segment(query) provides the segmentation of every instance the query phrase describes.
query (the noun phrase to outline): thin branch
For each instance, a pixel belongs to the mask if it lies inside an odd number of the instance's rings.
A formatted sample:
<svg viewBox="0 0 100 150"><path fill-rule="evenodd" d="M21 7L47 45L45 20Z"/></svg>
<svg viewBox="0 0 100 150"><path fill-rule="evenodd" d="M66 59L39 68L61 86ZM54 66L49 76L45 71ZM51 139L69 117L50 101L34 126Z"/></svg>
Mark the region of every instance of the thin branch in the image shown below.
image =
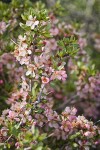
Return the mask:
<svg viewBox="0 0 100 150"><path fill-rule="evenodd" d="M31 147L27 147L29 148L24 148L24 150L31 150Z"/></svg>
<svg viewBox="0 0 100 150"><path fill-rule="evenodd" d="M38 96L37 101L35 102L35 106L36 105L41 102L41 98L43 90L45 86L45 84L41 87L40 92Z"/></svg>
<svg viewBox="0 0 100 150"><path fill-rule="evenodd" d="M12 136L12 133L5 142L5 143L9 141Z"/></svg>
<svg viewBox="0 0 100 150"><path fill-rule="evenodd" d="M33 60L36 47L36 35L34 35L34 40L32 44L33 44L33 48L31 56L31 64ZM32 79L30 81L30 89L32 92L33 84L34 83Z"/></svg>

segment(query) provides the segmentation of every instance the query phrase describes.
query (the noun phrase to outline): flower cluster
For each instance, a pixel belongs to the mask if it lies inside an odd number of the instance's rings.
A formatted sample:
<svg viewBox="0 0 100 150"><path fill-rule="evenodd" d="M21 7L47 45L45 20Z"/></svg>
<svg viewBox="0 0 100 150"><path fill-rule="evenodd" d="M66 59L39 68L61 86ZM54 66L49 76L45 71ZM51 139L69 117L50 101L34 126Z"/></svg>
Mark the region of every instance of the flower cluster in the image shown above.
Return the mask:
<svg viewBox="0 0 100 150"><path fill-rule="evenodd" d="M4 72L6 69L6 74L8 74L8 81L13 82L15 81L18 82L20 81L20 78L23 72L23 68L21 67L18 68L18 66L17 68L18 64L12 54L6 53L4 53L4 54L0 56L0 72L2 79L4 79L3 74L4 76Z"/></svg>
<svg viewBox="0 0 100 150"><path fill-rule="evenodd" d="M37 40L37 36L36 33L34 33L32 34L33 42L29 44L28 43L27 39L29 39L29 34L26 32L22 38L21 34L18 38L18 42L16 45L15 52L14 50L14 55L18 61L19 61L21 65L25 65L26 67L26 76L29 76L37 80L41 78L43 84L48 83L48 82L53 80L56 79L65 81L67 77L66 70L65 72L64 66L66 63L61 61L57 56L57 43L55 39L51 38L43 40L43 43L40 39L40 43L38 43L37 42L37 46L41 43L42 43L40 49L37 47L35 45ZM39 29L38 24L40 24L41 28L44 27L44 24L40 23L44 21L40 20L39 21L36 19L36 15L33 19L32 16L29 16L28 20L27 20L25 25L29 27L30 27L30 32L31 30L34 31ZM40 55L35 55L38 53L40 53ZM55 57L55 60L52 58Z"/></svg>
<svg viewBox="0 0 100 150"><path fill-rule="evenodd" d="M97 143L100 141L96 139L97 133L99 133L100 132L96 126L92 124L94 123L93 122L89 122L84 116L76 116L76 114L77 110L74 108L67 107L66 106L65 111L63 111L61 115L58 115L57 112L54 111L53 112L51 107L47 105L42 105L41 108L44 109L43 114L35 114L36 127L37 126L44 128L44 130L48 130L50 127L52 131L51 137L50 141L53 138L59 141L60 140L68 141L69 139L68 145L70 146L66 146L66 145L66 143L64 148L67 147L69 150L71 146L70 143L72 141L71 145L72 144L73 146L71 147L75 148L76 147L80 149L83 148L87 148L91 147L93 143ZM95 141L93 141L92 139L94 138L95 138ZM91 144L91 140L94 142ZM74 140L76 141L73 142L73 140ZM58 146L59 148L59 143Z"/></svg>
<svg viewBox="0 0 100 150"><path fill-rule="evenodd" d="M15 100L13 101L12 102L10 109L4 110L2 115L0 118L1 125L3 125L3 127L1 129L1 136L2 138L1 143L3 139L7 140L10 132L13 134L13 131L10 131L9 127L9 123L13 125L15 127L15 131L16 129L21 131L21 133L25 139L24 133L25 135L24 130L26 131L26 136L28 131L33 129L30 128L30 127L34 125L36 129L37 128L40 129L43 133L43 131L48 134L49 141L53 140L52 139L57 141L61 140L65 141L65 145L61 145L61 143L57 144L57 147L55 148L62 146L69 149L72 148L72 149L76 147L80 149L83 148L87 148L89 149L93 144L95 149L96 144L99 144L99 141L97 137L99 133L100 132L98 127L94 125L93 126L93 122L89 121L83 116L76 116L76 114L77 110L74 108L66 107L60 116L56 111L55 112L52 108L52 103L51 106L49 102L48 102L45 104L41 103L39 107L36 110L36 108L32 111L29 106L28 108L28 102L25 101L27 100L23 100L19 102L18 103L19 96L15 102ZM21 136L18 140L18 137L14 135L10 137L13 142L15 137L17 139L17 143L15 143L15 148L18 143L20 149L24 145L19 141L21 140L22 142ZM34 139L31 139L33 144L35 147ZM28 124L29 128L29 130L26 129L26 128ZM53 148L54 144L52 143L53 144L49 147ZM39 113L40 109L42 113ZM67 139L67 144L66 142Z"/></svg>
<svg viewBox="0 0 100 150"><path fill-rule="evenodd" d="M90 99L99 100L100 96L100 84L99 79L100 81L100 75L99 74L93 77L89 77L88 79L88 82L85 82L84 77L85 76L80 75L78 82L76 83L77 87L77 95L81 98L86 99Z"/></svg>
<svg viewBox="0 0 100 150"><path fill-rule="evenodd" d="M29 64L30 57L28 55L32 54L31 53L31 51L32 50L28 49L28 44L24 41L26 41L26 36L22 37L21 35L18 37L19 41L18 45L14 52L14 56L15 55L17 60L21 62L20 63L21 65L26 64L26 65Z"/></svg>

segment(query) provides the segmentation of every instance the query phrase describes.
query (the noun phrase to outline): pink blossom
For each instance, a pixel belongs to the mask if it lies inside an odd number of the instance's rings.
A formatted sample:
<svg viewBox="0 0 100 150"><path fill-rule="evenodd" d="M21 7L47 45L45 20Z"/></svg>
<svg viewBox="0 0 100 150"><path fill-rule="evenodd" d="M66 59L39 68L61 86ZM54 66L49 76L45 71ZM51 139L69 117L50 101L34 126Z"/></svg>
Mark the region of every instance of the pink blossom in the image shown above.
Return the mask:
<svg viewBox="0 0 100 150"><path fill-rule="evenodd" d="M50 51L50 48L52 50L56 50L57 46L57 44L56 40L52 38L53 39L51 39L47 41L46 40L46 44L45 47L46 51Z"/></svg>
<svg viewBox="0 0 100 150"><path fill-rule="evenodd" d="M80 37L78 42L81 49L82 49L87 45L86 40L87 39L81 38Z"/></svg>
<svg viewBox="0 0 100 150"><path fill-rule="evenodd" d="M54 72L51 77L51 81L52 80L56 79L65 81L67 77L66 71L62 70L58 70L60 71L54 71Z"/></svg>
<svg viewBox="0 0 100 150"><path fill-rule="evenodd" d="M85 136L91 138L95 135L93 134L95 133L88 131L84 133Z"/></svg>
<svg viewBox="0 0 100 150"><path fill-rule="evenodd" d="M20 149L21 145L20 142L16 142L15 145L16 149Z"/></svg>
<svg viewBox="0 0 100 150"><path fill-rule="evenodd" d="M11 119L13 119L17 116L17 112L16 114L15 112L10 110L9 113L8 117Z"/></svg>
<svg viewBox="0 0 100 150"><path fill-rule="evenodd" d="M6 31L6 27L7 27L5 22L3 21L1 21L0 24L0 34L2 34Z"/></svg>
<svg viewBox="0 0 100 150"><path fill-rule="evenodd" d="M49 83L49 78L44 76L42 76L41 79L43 84L45 84Z"/></svg>
<svg viewBox="0 0 100 150"><path fill-rule="evenodd" d="M50 31L53 36L57 36L59 33L59 29L57 28L51 28Z"/></svg>
<svg viewBox="0 0 100 150"><path fill-rule="evenodd" d="M26 79L23 75L21 78L22 78L22 82L21 86L22 84L22 89L26 91L29 91L29 86L27 82L26 83Z"/></svg>
<svg viewBox="0 0 100 150"><path fill-rule="evenodd" d="M3 80L0 80L0 85L4 84L3 83Z"/></svg>
<svg viewBox="0 0 100 150"><path fill-rule="evenodd" d="M21 60L19 59L21 65L24 65L22 64L28 65L29 63L30 57L29 56L27 57L23 57Z"/></svg>

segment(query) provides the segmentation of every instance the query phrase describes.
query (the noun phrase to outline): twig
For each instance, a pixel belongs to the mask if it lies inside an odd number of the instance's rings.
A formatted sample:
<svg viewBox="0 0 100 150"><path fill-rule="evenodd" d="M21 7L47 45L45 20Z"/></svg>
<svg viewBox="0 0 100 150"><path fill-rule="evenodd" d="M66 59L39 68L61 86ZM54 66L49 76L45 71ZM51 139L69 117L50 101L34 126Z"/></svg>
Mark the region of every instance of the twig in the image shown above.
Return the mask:
<svg viewBox="0 0 100 150"><path fill-rule="evenodd" d="M36 45L36 34L34 37L33 43L32 41L33 47L32 53L31 56L31 62L32 64L34 53L35 53ZM34 83L32 79L30 81L30 89L32 92L33 84Z"/></svg>
<svg viewBox="0 0 100 150"><path fill-rule="evenodd" d="M12 136L12 133L5 142L5 143L9 141Z"/></svg>
<svg viewBox="0 0 100 150"><path fill-rule="evenodd" d="M40 91L37 101L35 102L35 106L36 105L41 102L41 97L43 90L45 86L45 84L41 87Z"/></svg>
<svg viewBox="0 0 100 150"><path fill-rule="evenodd" d="M12 38L11 40L14 44L19 46Z"/></svg>
<svg viewBox="0 0 100 150"><path fill-rule="evenodd" d="M54 136L54 133L51 133L50 135L45 138L45 139L49 139L47 138Z"/></svg>
<svg viewBox="0 0 100 150"><path fill-rule="evenodd" d="M31 147L27 147L29 148L24 148L24 150L31 150Z"/></svg>

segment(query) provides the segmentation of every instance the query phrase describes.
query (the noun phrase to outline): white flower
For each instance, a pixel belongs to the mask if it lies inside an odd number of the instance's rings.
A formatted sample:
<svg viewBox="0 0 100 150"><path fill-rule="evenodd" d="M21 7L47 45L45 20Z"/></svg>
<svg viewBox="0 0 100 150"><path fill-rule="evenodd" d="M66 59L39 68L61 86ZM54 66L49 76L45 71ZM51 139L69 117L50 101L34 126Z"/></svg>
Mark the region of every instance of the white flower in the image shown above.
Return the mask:
<svg viewBox="0 0 100 150"><path fill-rule="evenodd" d="M22 49L22 51L20 48L19 55L20 56L21 56L25 57L27 53L26 52L26 51Z"/></svg>
<svg viewBox="0 0 100 150"><path fill-rule="evenodd" d="M30 57L23 57L23 58L19 60L21 65L25 64L28 65L29 63Z"/></svg>
<svg viewBox="0 0 100 150"><path fill-rule="evenodd" d="M34 65L30 64L27 68L28 69L26 73L26 76L32 75L30 76L35 77L35 71L36 67Z"/></svg>
<svg viewBox="0 0 100 150"><path fill-rule="evenodd" d="M26 25L28 26L32 26L33 22L34 21L28 20L30 21L26 21Z"/></svg>
<svg viewBox="0 0 100 150"><path fill-rule="evenodd" d="M26 76L29 76L31 74L31 70L29 70L26 72Z"/></svg>
<svg viewBox="0 0 100 150"><path fill-rule="evenodd" d="M32 24L31 29L33 30L35 27L36 26L40 23L39 22L38 20L36 21Z"/></svg>
<svg viewBox="0 0 100 150"><path fill-rule="evenodd" d="M31 50L27 50L27 51L29 55L33 53L32 52Z"/></svg>
<svg viewBox="0 0 100 150"><path fill-rule="evenodd" d="M28 46L26 43L22 43L22 47L26 49Z"/></svg>
<svg viewBox="0 0 100 150"><path fill-rule="evenodd" d="M26 21L26 25L30 27L31 27L32 31L35 27L36 26L40 23L38 22L40 21L36 20L36 17L33 18L30 14L29 18L30 19Z"/></svg>
<svg viewBox="0 0 100 150"><path fill-rule="evenodd" d="M24 35L24 37L21 35L19 35L18 38L20 41L21 42L25 41L26 39L26 35Z"/></svg>

